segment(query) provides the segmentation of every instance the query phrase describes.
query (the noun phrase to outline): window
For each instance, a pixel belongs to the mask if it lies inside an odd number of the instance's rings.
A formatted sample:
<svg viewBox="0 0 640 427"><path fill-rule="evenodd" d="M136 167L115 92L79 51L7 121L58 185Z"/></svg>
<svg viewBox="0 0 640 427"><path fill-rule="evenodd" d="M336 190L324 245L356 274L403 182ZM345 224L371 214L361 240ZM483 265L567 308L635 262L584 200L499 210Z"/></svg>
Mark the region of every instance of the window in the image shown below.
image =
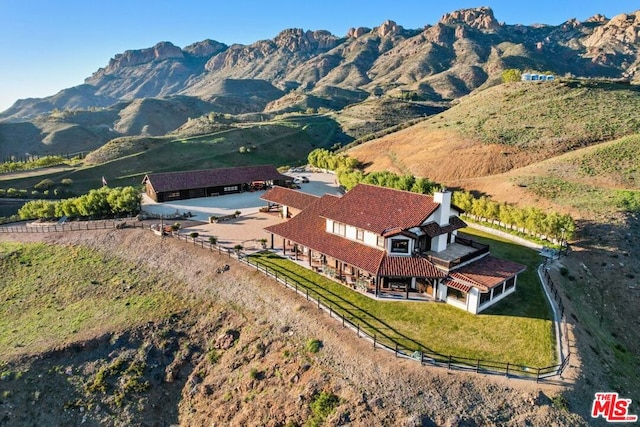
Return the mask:
<svg viewBox="0 0 640 427"><path fill-rule="evenodd" d="M409 251L409 242L408 240L400 239L392 239L391 242L391 252L394 253L408 253Z"/></svg>
<svg viewBox="0 0 640 427"><path fill-rule="evenodd" d="M466 302L467 297L467 293L454 288L448 287L447 290L447 297L450 297L460 301Z"/></svg>
<svg viewBox="0 0 640 427"><path fill-rule="evenodd" d="M377 246L379 247L384 248L385 240L383 236L377 236Z"/></svg>
<svg viewBox="0 0 640 427"><path fill-rule="evenodd" d="M498 296L503 293L503 283L499 284L501 285L496 286L493 290L493 296L494 298Z"/></svg>
<svg viewBox="0 0 640 427"><path fill-rule="evenodd" d="M346 227L345 224L337 222L334 222L333 225L333 233L338 235L345 236L346 231Z"/></svg>
<svg viewBox="0 0 640 427"><path fill-rule="evenodd" d="M508 279L505 284L505 291L510 289L514 287L515 285L515 277L511 277L513 278Z"/></svg>
<svg viewBox="0 0 640 427"><path fill-rule="evenodd" d="M356 239L360 241L363 241L364 239L364 230L360 229L357 229L356 232Z"/></svg>
<svg viewBox="0 0 640 427"><path fill-rule="evenodd" d="M180 192L178 191L173 191L175 192L171 192L167 193L166 200L179 199L180 197Z"/></svg>
<svg viewBox="0 0 640 427"><path fill-rule="evenodd" d="M228 187L224 187L224 192L229 192L236 191L238 190L238 186L226 186Z"/></svg>
<svg viewBox="0 0 640 427"><path fill-rule="evenodd" d="M491 297L491 293L489 292L485 292L487 293L482 293L480 294L479 305L482 305L490 301Z"/></svg>

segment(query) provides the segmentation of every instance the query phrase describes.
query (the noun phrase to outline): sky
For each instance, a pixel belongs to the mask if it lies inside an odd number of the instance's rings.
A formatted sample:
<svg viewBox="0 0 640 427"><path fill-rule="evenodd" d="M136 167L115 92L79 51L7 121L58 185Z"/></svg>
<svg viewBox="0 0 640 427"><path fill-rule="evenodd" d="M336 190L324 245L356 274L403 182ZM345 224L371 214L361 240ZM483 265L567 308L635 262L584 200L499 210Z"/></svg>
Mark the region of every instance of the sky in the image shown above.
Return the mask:
<svg viewBox="0 0 640 427"><path fill-rule="evenodd" d="M182 48L190 44L207 39L212 39L229 45L234 43L249 44L259 40L272 39L283 29L327 30L337 36L344 36L351 27L376 27L389 19L409 30L435 24L446 13L461 9L485 6L491 7L497 20L509 24L541 24L558 25L572 18L582 21L598 13L610 18L621 13L632 13L640 9L639 0L539 0L531 2L508 0L485 0L481 2L454 0L436 2L425 0L327 0L315 1L293 0L110 0L0 0L0 111L7 109L18 99L51 96L63 89L79 85L116 55L127 50L149 48L162 41L168 41Z"/></svg>

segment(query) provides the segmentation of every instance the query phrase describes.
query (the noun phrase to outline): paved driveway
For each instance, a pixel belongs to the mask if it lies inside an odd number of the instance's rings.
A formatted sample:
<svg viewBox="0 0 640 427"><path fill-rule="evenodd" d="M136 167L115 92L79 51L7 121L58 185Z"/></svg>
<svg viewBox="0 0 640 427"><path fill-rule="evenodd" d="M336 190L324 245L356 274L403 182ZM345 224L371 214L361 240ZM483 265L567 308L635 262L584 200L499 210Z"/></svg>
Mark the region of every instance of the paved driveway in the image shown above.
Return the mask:
<svg viewBox="0 0 640 427"><path fill-rule="evenodd" d="M192 213L192 220L208 222L211 215L227 215L239 210L242 216L258 212L260 208L266 206L267 202L260 199L265 191L256 191L212 197L208 197L175 201L164 203L156 203L144 194L142 204L142 210L150 213L170 215L175 213L182 214L188 212ZM326 194L332 194L337 195L341 194L335 181L335 175L326 173L308 173L292 173L287 175L294 177L301 176L306 176L310 182L302 184L300 191L320 196Z"/></svg>
<svg viewBox="0 0 640 427"><path fill-rule="evenodd" d="M259 240L264 238L270 240L271 235L263 230L266 227L283 221L276 213L260 213L259 209L268 203L260 198L265 191L257 191L228 195L175 201L167 203L156 203L145 195L143 198L142 211L158 214L182 214L190 211L193 216L189 219L197 222L189 221L189 226L184 228L181 233L199 232L201 238L207 239L210 235L217 237L219 245L228 248L232 248L239 243L247 250L255 250L260 248ZM300 191L320 196L326 194L341 195L333 174L304 172L286 174L294 177L299 176L306 176L310 182L302 184ZM221 216L234 213L237 209L242 213L239 217L228 221L212 224L208 222L211 215Z"/></svg>

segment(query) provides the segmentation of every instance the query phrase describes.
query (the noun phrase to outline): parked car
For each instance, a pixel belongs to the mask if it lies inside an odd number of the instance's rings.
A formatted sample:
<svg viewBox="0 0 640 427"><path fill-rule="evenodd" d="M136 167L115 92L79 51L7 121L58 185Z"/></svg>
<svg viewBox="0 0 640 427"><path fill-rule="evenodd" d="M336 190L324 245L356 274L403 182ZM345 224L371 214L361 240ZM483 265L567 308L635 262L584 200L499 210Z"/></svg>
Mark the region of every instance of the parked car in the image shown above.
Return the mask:
<svg viewBox="0 0 640 427"><path fill-rule="evenodd" d="M309 179L305 176L301 176L303 177L300 177L302 183L309 183Z"/></svg>

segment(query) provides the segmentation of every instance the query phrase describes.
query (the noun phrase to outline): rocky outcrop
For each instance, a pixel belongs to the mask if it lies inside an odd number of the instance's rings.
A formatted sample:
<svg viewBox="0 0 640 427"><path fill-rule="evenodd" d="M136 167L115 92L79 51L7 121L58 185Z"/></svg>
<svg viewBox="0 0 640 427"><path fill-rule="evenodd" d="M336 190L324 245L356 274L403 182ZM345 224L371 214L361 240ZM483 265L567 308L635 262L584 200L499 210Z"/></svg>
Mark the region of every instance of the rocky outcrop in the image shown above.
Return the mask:
<svg viewBox="0 0 640 427"><path fill-rule="evenodd" d="M388 37L397 35L401 33L403 29L402 26L397 25L394 21L386 20L381 26L377 28L377 34L381 37Z"/></svg>
<svg viewBox="0 0 640 427"><path fill-rule="evenodd" d="M181 49L169 42L161 42L151 48L138 50L129 50L115 56L103 70L103 74L112 74L125 67L130 67L139 65L154 61L160 61L168 59L182 59L184 55Z"/></svg>
<svg viewBox="0 0 640 427"><path fill-rule="evenodd" d="M350 28L347 33L347 37L350 38L358 38L370 32L371 30L370 28L362 27L359 27L355 28Z"/></svg>
<svg viewBox="0 0 640 427"><path fill-rule="evenodd" d="M203 41L195 43L185 47L183 51L195 57L200 58L208 58L227 49L228 45L209 39Z"/></svg>
<svg viewBox="0 0 640 427"><path fill-rule="evenodd" d="M275 37L274 42L278 48L287 50L293 52L311 52L319 50L327 50L336 46L338 39L329 32L324 30L316 31L305 31L302 29L289 29L283 31Z"/></svg>
<svg viewBox="0 0 640 427"><path fill-rule="evenodd" d="M477 8L465 9L446 14L441 18L440 22L447 25L454 25L463 24L479 30L496 31L502 27L494 17L492 9L485 7Z"/></svg>
<svg viewBox="0 0 640 427"><path fill-rule="evenodd" d="M590 48L597 47L617 47L626 50L631 50L631 45L637 44L640 39L640 10L633 14L624 14L618 15L602 25L594 29L593 33L584 40L584 45ZM599 22L605 22L604 20Z"/></svg>

